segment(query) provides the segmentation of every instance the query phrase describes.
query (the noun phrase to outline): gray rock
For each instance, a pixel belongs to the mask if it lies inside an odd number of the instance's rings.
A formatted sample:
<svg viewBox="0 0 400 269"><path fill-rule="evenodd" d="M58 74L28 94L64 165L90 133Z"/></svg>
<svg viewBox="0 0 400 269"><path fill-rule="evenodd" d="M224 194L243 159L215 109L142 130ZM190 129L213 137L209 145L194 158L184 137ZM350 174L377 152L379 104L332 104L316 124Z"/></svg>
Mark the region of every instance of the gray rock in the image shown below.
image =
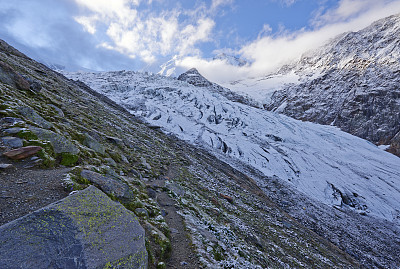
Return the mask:
<svg viewBox="0 0 400 269"><path fill-rule="evenodd" d="M120 204L113 201L95 187L91 186L62 200L0 227L0 268L102 268L107 265L111 268L147 268L147 254L145 246L145 233L134 214L126 209Z"/></svg>
<svg viewBox="0 0 400 269"><path fill-rule="evenodd" d="M54 132L49 130L33 127L29 127L30 130L41 140L45 140L50 142L53 147L55 154L63 153L79 154L79 149L66 138L65 137Z"/></svg>
<svg viewBox="0 0 400 269"><path fill-rule="evenodd" d="M16 109L18 110L18 112L24 117L35 123L37 125L45 129L49 129L53 127L53 125L44 119L33 109L29 107L20 107Z"/></svg>
<svg viewBox="0 0 400 269"><path fill-rule="evenodd" d="M105 150L103 146L96 140L88 134L86 132L85 134L85 138L83 142L83 144L96 152L101 154L105 154Z"/></svg>
<svg viewBox="0 0 400 269"><path fill-rule="evenodd" d="M5 118L1 118L0 121L2 123L13 125L20 123L24 123L24 121L23 120L19 118L9 117L3 117Z"/></svg>
<svg viewBox="0 0 400 269"><path fill-rule="evenodd" d="M151 188L147 188L147 193L149 197L155 199L157 196L157 192Z"/></svg>
<svg viewBox="0 0 400 269"><path fill-rule="evenodd" d="M151 164L148 164L145 158L141 157L140 160L141 158L141 162L144 167L149 170L150 170L153 168L149 165Z"/></svg>
<svg viewBox="0 0 400 269"><path fill-rule="evenodd" d="M117 163L111 158L105 158L105 162L106 160L108 164L115 167L116 165L117 167Z"/></svg>
<svg viewBox="0 0 400 269"><path fill-rule="evenodd" d="M14 166L11 164L2 164L4 163L0 164L0 170L3 170L12 168Z"/></svg>
<svg viewBox="0 0 400 269"><path fill-rule="evenodd" d="M175 195L180 196L180 197L185 195L185 193L184 189L181 188L178 184L174 183L167 183L167 188L175 194Z"/></svg>
<svg viewBox="0 0 400 269"><path fill-rule="evenodd" d="M136 215L141 216L145 216L149 217L148 211L146 209L142 208L136 208L135 211Z"/></svg>
<svg viewBox="0 0 400 269"><path fill-rule="evenodd" d="M22 90L29 90L30 85L29 84L22 76L15 72L15 71L11 66L6 63L2 61L0 61L0 82L4 83Z"/></svg>
<svg viewBox="0 0 400 269"><path fill-rule="evenodd" d="M29 77L23 76L22 76L29 84L30 91L31 90L35 92L40 92L42 88L42 86L40 82Z"/></svg>
<svg viewBox="0 0 400 269"><path fill-rule="evenodd" d="M2 137L1 139L5 145L10 147L13 148L18 148L23 147L23 143L22 139L15 137Z"/></svg>
<svg viewBox="0 0 400 269"><path fill-rule="evenodd" d="M19 133L19 132L24 130L24 128L16 127L12 127L14 128L9 128L4 130L5 133L8 134L15 134Z"/></svg>
<svg viewBox="0 0 400 269"><path fill-rule="evenodd" d="M50 104L48 104L48 106L53 108L58 114L60 117L64 117L65 116L62 110L58 107L54 105Z"/></svg>
<svg viewBox="0 0 400 269"><path fill-rule="evenodd" d="M119 146L124 146L124 144L122 140L118 138L114 137L106 137L107 140L112 143Z"/></svg>
<svg viewBox="0 0 400 269"><path fill-rule="evenodd" d="M125 155L121 154L121 159L124 163L129 164L130 163L128 159Z"/></svg>
<svg viewBox="0 0 400 269"><path fill-rule="evenodd" d="M104 176L98 173L92 171L86 170L82 170L81 175L84 178L88 180L104 192L115 197L123 202L128 202L134 199L134 195L132 191L127 184L120 180L109 176Z"/></svg>

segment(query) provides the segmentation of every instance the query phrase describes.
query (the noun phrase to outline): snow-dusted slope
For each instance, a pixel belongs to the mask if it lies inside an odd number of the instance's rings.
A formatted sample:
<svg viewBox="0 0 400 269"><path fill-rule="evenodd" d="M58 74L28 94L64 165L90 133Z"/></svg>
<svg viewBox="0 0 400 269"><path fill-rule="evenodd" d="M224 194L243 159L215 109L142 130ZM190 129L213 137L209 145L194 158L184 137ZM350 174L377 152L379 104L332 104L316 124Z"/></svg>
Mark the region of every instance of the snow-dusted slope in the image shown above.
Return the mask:
<svg viewBox="0 0 400 269"><path fill-rule="evenodd" d="M239 92L245 92L262 103L267 110L275 111L297 119L305 120L338 127L342 130L380 145L390 145L389 151L400 156L400 14L377 21L366 28L357 32L343 33L320 48L309 52L302 56L299 61L283 67L275 74L259 78L252 78L233 82L226 87Z"/></svg>
<svg viewBox="0 0 400 269"><path fill-rule="evenodd" d="M400 220L400 159L382 150L366 141L343 132L334 127L301 122L278 114L230 101L216 92L211 92L206 88L199 88L181 81L157 75L149 75L132 72L121 71L102 73L65 73L70 78L83 81L97 91L106 95L129 110L132 114L142 117L151 124L161 126L164 130L192 143L207 148L214 154L235 165L242 163L249 165L261 171L267 177L277 177L312 198L333 206L351 208L362 213L397 222Z"/></svg>

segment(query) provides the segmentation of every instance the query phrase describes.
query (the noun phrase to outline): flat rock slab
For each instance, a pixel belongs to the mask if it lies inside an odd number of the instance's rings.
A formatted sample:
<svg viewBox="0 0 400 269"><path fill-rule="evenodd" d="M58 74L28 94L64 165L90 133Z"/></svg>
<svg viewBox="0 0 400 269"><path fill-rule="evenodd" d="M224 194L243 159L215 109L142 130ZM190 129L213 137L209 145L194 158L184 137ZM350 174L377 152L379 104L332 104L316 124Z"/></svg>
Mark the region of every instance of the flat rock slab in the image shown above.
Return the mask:
<svg viewBox="0 0 400 269"><path fill-rule="evenodd" d="M126 209L120 204L111 200L102 192L93 186L71 195L64 199L0 227L0 268L143 268L147 268L147 254L145 246L145 236L144 231L134 214Z"/></svg>
<svg viewBox="0 0 400 269"><path fill-rule="evenodd" d="M124 202L128 202L134 198L133 192L132 191L127 184L118 179L116 179L110 176L104 176L98 173L92 171L86 170L81 170L81 177L85 178L102 190L104 192L110 195L114 196L118 199Z"/></svg>
<svg viewBox="0 0 400 269"><path fill-rule="evenodd" d="M21 115L33 122L39 126L46 129L49 129L53 127L53 125L49 122L44 119L33 109L29 107L20 107L16 109L19 111L17 112L21 113Z"/></svg>
<svg viewBox="0 0 400 269"><path fill-rule="evenodd" d="M23 147L23 143L22 139L16 137L12 137L8 136L6 137L2 137L1 139L5 145L10 147L13 148L18 148Z"/></svg>
<svg viewBox="0 0 400 269"><path fill-rule="evenodd" d="M25 146L27 147L22 147L17 149L11 150L7 152L3 153L3 155L11 159L15 160L19 160L24 159L28 157L32 156L39 152L39 151L43 149L39 146Z"/></svg>
<svg viewBox="0 0 400 269"><path fill-rule="evenodd" d="M52 131L44 129L33 127L28 128L40 139L49 141L53 147L55 154L64 153L78 154L79 150L73 143L63 136Z"/></svg>

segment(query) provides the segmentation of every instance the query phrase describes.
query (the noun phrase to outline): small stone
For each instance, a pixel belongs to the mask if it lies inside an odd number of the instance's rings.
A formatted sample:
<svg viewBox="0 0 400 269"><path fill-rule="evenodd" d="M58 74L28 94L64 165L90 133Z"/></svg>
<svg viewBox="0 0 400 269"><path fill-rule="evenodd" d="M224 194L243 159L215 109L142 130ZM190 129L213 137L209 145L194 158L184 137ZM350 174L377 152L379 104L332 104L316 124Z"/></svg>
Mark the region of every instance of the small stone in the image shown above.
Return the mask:
<svg viewBox="0 0 400 269"><path fill-rule="evenodd" d="M116 165L117 167L117 163L111 158L105 158L105 162L106 160L108 164L115 167Z"/></svg>
<svg viewBox="0 0 400 269"><path fill-rule="evenodd" d="M64 118L65 115L64 114L62 110L56 106L51 104L48 104L48 106L53 108L58 114L59 116Z"/></svg>
<svg viewBox="0 0 400 269"><path fill-rule="evenodd" d="M1 139L5 145L10 147L13 148L19 148L23 146L23 142L22 139L15 137L2 137Z"/></svg>
<svg viewBox="0 0 400 269"><path fill-rule="evenodd" d="M161 211L161 215L164 217L168 215L168 212L166 210L162 209Z"/></svg>
<svg viewBox="0 0 400 269"><path fill-rule="evenodd" d="M0 164L0 170L3 170L8 169L13 167L13 165L11 164Z"/></svg>
<svg viewBox="0 0 400 269"><path fill-rule="evenodd" d="M157 193L157 192L151 188L147 188L147 193L149 197L154 199L155 197L156 199Z"/></svg>
<svg viewBox="0 0 400 269"><path fill-rule="evenodd" d="M142 165L148 169L149 170L151 170L151 166L147 163L145 158L141 157L141 161Z"/></svg>
<svg viewBox="0 0 400 269"><path fill-rule="evenodd" d="M136 208L135 211L136 215L139 216L144 216L149 217L148 211L146 209L142 208Z"/></svg>
<svg viewBox="0 0 400 269"><path fill-rule="evenodd" d="M124 163L129 164L129 161L125 155L121 154L121 158Z"/></svg>
<svg viewBox="0 0 400 269"><path fill-rule="evenodd" d="M170 232L174 234L178 234L180 232L178 230L174 228L170 228Z"/></svg>
<svg viewBox="0 0 400 269"><path fill-rule="evenodd" d="M178 184L174 183L169 183L168 185L167 183L167 188L171 191L177 196L179 197L183 197L185 194L185 190L181 188Z"/></svg>
<svg viewBox="0 0 400 269"><path fill-rule="evenodd" d="M118 138L114 137L106 137L107 140L112 143L119 146L124 146L124 144L122 140Z"/></svg>
<svg viewBox="0 0 400 269"><path fill-rule="evenodd" d="M286 228L290 229L292 226L292 224L286 221L282 221L283 226Z"/></svg>
<svg viewBox="0 0 400 269"><path fill-rule="evenodd" d="M233 199L232 197L225 195L221 193L218 195L223 198L228 201L228 202L232 204L234 200Z"/></svg>
<svg viewBox="0 0 400 269"><path fill-rule="evenodd" d="M28 147L24 147L16 149L3 153L3 155L11 159L18 160L26 158L34 155L41 150L42 150L42 147L38 146L26 146Z"/></svg>
<svg viewBox="0 0 400 269"><path fill-rule="evenodd" d="M184 261L183 260L180 264L183 266L187 265L188 263Z"/></svg>

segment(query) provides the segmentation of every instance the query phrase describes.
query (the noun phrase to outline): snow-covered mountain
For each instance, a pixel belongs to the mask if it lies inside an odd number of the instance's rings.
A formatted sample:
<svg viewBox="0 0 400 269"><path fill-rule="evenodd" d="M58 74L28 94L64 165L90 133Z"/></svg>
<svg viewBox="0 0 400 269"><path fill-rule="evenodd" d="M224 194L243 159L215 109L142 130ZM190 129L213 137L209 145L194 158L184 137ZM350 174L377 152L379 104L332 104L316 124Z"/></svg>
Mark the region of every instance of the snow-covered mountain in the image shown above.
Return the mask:
<svg viewBox="0 0 400 269"><path fill-rule="evenodd" d="M378 145L387 145L388 151L400 156L400 15L395 15L376 22L361 31L341 34L319 49L311 51L302 56L299 61L282 67L277 73L263 77L237 81L225 86L239 92L245 92L254 98L263 103L266 109L284 114L294 118L338 127L342 130L368 140Z"/></svg>
<svg viewBox="0 0 400 269"><path fill-rule="evenodd" d="M310 198L342 210L351 210L400 224L400 162L399 158L380 149L376 146L364 140L343 132L335 127L303 122L275 113L267 111L229 100L218 92L207 87L197 87L186 82L158 75L153 75L124 71L99 73L64 73L67 77L84 82L97 91L107 96L123 106L133 114L153 125L159 126L165 131L206 149L219 158L240 169L249 166L262 172L265 180L276 179L289 188L294 188Z"/></svg>
<svg viewBox="0 0 400 269"><path fill-rule="evenodd" d="M199 73L197 69L193 68L181 74L177 79L181 81L184 81L197 87L207 88L208 91L219 93L228 99L234 102L238 102L244 104L255 107L261 107L261 103L257 102L253 99L244 94L239 94L232 91L208 80Z"/></svg>

